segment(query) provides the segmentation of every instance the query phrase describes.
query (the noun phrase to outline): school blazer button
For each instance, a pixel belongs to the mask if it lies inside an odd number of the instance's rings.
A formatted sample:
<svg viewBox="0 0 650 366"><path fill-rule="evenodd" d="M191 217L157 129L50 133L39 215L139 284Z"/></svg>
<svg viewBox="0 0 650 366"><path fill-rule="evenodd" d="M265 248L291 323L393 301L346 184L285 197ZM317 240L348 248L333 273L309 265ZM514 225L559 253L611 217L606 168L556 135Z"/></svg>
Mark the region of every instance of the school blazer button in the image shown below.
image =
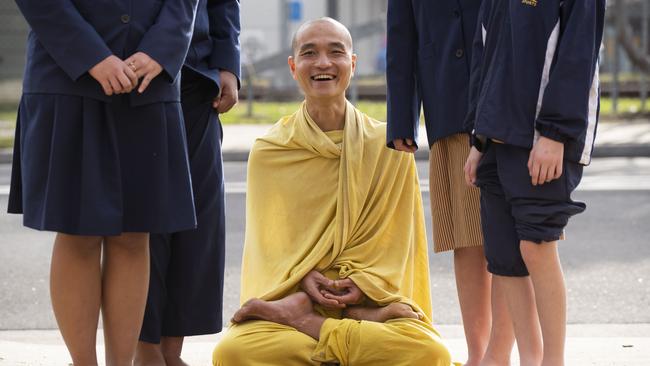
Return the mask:
<svg viewBox="0 0 650 366"><path fill-rule="evenodd" d="M457 49L455 53L455 55L458 59L459 58L463 57L464 53L464 50L462 49Z"/></svg>
<svg viewBox="0 0 650 366"><path fill-rule="evenodd" d="M130 16L128 14L125 14L121 15L120 19L122 23L126 24L130 22Z"/></svg>

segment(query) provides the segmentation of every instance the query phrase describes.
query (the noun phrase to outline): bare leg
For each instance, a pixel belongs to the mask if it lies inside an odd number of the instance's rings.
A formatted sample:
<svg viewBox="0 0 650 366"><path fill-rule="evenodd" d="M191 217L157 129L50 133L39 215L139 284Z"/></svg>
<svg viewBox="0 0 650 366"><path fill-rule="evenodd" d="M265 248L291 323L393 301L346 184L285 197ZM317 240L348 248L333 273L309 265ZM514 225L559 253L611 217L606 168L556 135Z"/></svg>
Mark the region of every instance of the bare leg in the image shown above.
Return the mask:
<svg viewBox="0 0 650 366"><path fill-rule="evenodd" d="M486 269L485 255L482 247L460 248L454 251L454 264L457 289L468 350L468 359L465 366L478 366L487 348L491 325L490 292L490 275Z"/></svg>
<svg viewBox="0 0 650 366"><path fill-rule="evenodd" d="M420 317L409 305L401 303L393 303L382 307L370 307L352 306L344 310L343 315L344 318L359 320L372 321L382 323L388 321L386 320L401 318L408 318L419 319Z"/></svg>
<svg viewBox="0 0 650 366"><path fill-rule="evenodd" d="M50 284L51 299L54 313L61 333L75 365L98 365L95 346L101 299L101 272L100 263L102 237L94 237L70 235L58 233L54 243L51 265Z"/></svg>
<svg viewBox="0 0 650 366"><path fill-rule="evenodd" d="M501 287L505 294L509 312L512 319L514 331L520 356L520 364L523 366L537 366L541 364L543 354L541 334L540 326L535 301L535 295L530 277L510 277L493 275L493 281L497 281L497 285Z"/></svg>
<svg viewBox="0 0 650 366"><path fill-rule="evenodd" d="M509 314L504 290L498 280L492 281L492 324L489 343L484 356L480 364L482 366L499 366L510 365L510 358L515 339L512 320Z"/></svg>
<svg viewBox="0 0 650 366"><path fill-rule="evenodd" d="M162 352L167 366L190 366L181 359L182 348L183 346L184 337L163 337L161 340Z"/></svg>
<svg viewBox="0 0 650 366"><path fill-rule="evenodd" d="M159 344L145 342L139 341L137 346L135 355L134 360L134 366L152 366L165 365L165 359L162 353L161 345Z"/></svg>
<svg viewBox="0 0 650 366"><path fill-rule="evenodd" d="M537 308L543 339L543 365L564 366L564 352L566 332L566 294L564 278L557 249L557 242L553 242L538 244L522 240L521 245L522 256L529 271L534 289Z"/></svg>
<svg viewBox="0 0 650 366"><path fill-rule="evenodd" d="M232 319L232 323L240 323L247 320L258 319L277 323L293 327L317 340L319 339L320 331L325 318L314 312L312 303L307 294L303 292L297 292L279 300L273 301L266 301L258 299L252 299L246 302L234 315Z"/></svg>
<svg viewBox="0 0 650 366"><path fill-rule="evenodd" d="M149 235L145 233L124 233L119 236L107 237L105 241L102 311L106 351L106 366L114 366L131 365L135 354L143 318L147 295L149 276Z"/></svg>

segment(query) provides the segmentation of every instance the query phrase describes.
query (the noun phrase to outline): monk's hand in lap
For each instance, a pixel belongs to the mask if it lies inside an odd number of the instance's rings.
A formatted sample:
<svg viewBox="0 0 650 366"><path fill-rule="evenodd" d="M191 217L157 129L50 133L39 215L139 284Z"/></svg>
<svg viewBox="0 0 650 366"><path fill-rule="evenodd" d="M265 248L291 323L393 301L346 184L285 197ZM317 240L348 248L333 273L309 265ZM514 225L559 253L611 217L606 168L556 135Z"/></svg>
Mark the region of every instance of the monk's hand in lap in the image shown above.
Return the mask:
<svg viewBox="0 0 650 366"><path fill-rule="evenodd" d="M317 303L326 308L333 308L337 309L344 308L345 304L339 302L339 301L325 297L321 291L323 289L330 289L334 288L334 281L326 277L318 271L312 270L301 280L300 287L309 295L313 302Z"/></svg>
<svg viewBox="0 0 650 366"><path fill-rule="evenodd" d="M236 76L232 73L221 69L220 74L221 87L218 95L213 102L213 107L220 113L227 113L238 101L238 81Z"/></svg>
<svg viewBox="0 0 650 366"><path fill-rule="evenodd" d="M558 178L562 175L563 165L563 161L564 143L542 136L533 147L529 156L528 167L531 180L533 186L540 185L550 182Z"/></svg>
<svg viewBox="0 0 650 366"><path fill-rule="evenodd" d="M404 139L397 139L393 140L393 144L396 150L406 152L413 153L417 150L417 146L412 139L406 138L402 138Z"/></svg>
<svg viewBox="0 0 650 366"><path fill-rule="evenodd" d="M336 301L342 304L349 305L354 305L362 303L365 298L365 294L361 290L350 278L339 280L335 280L333 286L330 288L322 289L321 293L325 298Z"/></svg>
<svg viewBox="0 0 650 366"><path fill-rule="evenodd" d="M464 172L465 176L466 184L470 186L476 186L476 174L478 165L482 156L482 153L478 151L474 146L470 150L467 160L464 167Z"/></svg>
<svg viewBox="0 0 650 366"><path fill-rule="evenodd" d="M98 81L106 95L110 96L114 94L128 93L136 87L137 83L137 78L135 73L130 69L126 63L116 56L112 55L106 58L94 66L89 70L89 74L96 80Z"/></svg>
<svg viewBox="0 0 650 366"><path fill-rule="evenodd" d="M137 52L124 61L127 66L135 73L137 80L143 79L142 80L138 89L138 93L143 93L147 88L152 80L162 72L162 66L148 55L142 52Z"/></svg>

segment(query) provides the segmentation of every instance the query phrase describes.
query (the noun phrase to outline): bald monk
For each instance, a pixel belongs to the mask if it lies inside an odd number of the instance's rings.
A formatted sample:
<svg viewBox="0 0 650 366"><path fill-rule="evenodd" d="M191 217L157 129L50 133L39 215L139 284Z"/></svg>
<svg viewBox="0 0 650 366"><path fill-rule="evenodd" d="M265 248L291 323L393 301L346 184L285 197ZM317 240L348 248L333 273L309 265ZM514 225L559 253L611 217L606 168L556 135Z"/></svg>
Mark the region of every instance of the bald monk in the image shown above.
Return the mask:
<svg viewBox="0 0 650 366"><path fill-rule="evenodd" d="M241 307L234 315L232 325L214 350L213 364L229 366L268 365L296 366L329 364L352 365L450 366L450 354L432 325L427 249L422 203L413 155L385 148L386 126L360 112L346 100L345 93L356 66L350 33L342 24L328 17L304 23L294 35L293 54L288 60L290 71L305 95L305 102L293 115L283 118L263 137L257 140L251 152L248 165L247 224L242 268Z"/></svg>

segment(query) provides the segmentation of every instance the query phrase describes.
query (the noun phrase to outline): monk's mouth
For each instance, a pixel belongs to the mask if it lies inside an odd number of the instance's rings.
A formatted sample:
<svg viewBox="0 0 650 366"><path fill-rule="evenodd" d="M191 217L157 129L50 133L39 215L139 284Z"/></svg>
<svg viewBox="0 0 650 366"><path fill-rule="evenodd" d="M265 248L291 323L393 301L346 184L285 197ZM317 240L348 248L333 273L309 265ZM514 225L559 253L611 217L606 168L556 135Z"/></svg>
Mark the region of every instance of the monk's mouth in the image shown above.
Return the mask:
<svg viewBox="0 0 650 366"><path fill-rule="evenodd" d="M311 80L316 81L331 81L336 79L336 77L335 75L327 74L319 74L317 75L311 76Z"/></svg>

